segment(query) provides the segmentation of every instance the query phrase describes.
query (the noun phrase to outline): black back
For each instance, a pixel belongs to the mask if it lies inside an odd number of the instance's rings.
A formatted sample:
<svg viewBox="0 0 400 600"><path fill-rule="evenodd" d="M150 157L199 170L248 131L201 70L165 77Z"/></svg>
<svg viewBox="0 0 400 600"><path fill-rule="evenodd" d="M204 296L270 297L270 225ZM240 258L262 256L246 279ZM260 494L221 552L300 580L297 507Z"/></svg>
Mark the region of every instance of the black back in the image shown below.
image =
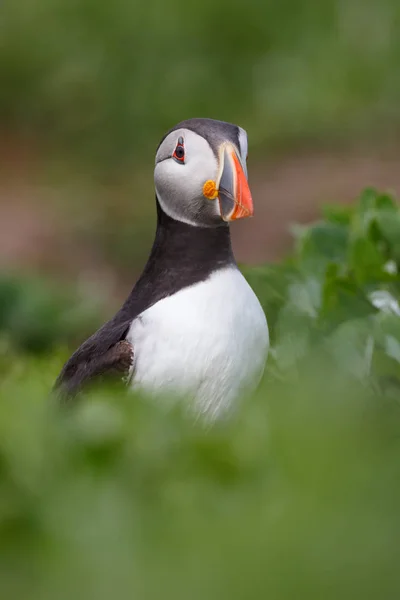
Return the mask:
<svg viewBox="0 0 400 600"><path fill-rule="evenodd" d="M86 370L81 368L83 363L87 363L102 355L118 342L125 339L132 321L152 305L186 287L205 280L216 270L235 264L231 246L229 227L225 223L218 227L209 228L197 227L174 220L164 212L156 197L157 209L157 226L155 238L149 258L143 272L123 305L116 315L88 339L82 345L71 357L64 366L56 383L56 387L63 385L68 386L68 381L81 375ZM78 387L80 382L75 380L73 387Z"/></svg>

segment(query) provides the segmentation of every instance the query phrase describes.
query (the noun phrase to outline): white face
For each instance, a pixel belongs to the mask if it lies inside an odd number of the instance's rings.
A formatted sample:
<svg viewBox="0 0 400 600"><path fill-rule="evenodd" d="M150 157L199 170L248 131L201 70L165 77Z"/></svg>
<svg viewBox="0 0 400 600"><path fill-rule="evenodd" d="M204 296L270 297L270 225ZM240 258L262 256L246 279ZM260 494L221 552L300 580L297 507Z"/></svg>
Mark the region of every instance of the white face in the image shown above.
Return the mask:
<svg viewBox="0 0 400 600"><path fill-rule="evenodd" d="M207 140L189 129L182 128L173 131L164 139L159 148L156 156L155 175L155 186L159 202L164 212L174 219L197 226L211 227L220 225L224 222L221 216L218 200L206 198L203 193L203 188L206 181L217 181L220 174L220 158L216 156ZM239 141L240 148L236 149L246 174L247 136L245 131L240 128Z"/></svg>

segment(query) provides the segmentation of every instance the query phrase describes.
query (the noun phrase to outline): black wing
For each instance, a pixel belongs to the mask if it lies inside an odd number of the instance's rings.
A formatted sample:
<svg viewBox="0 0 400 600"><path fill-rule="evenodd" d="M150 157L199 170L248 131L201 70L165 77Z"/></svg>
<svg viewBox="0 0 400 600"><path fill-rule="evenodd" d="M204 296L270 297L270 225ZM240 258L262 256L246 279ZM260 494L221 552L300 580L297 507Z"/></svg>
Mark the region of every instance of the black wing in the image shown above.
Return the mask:
<svg viewBox="0 0 400 600"><path fill-rule="evenodd" d="M64 400L70 400L88 383L99 377L117 375L121 378L128 375L130 367L132 366L134 353L132 345L125 339L131 323L131 319L118 323L113 319L107 323L80 346L65 364L54 386L54 391Z"/></svg>

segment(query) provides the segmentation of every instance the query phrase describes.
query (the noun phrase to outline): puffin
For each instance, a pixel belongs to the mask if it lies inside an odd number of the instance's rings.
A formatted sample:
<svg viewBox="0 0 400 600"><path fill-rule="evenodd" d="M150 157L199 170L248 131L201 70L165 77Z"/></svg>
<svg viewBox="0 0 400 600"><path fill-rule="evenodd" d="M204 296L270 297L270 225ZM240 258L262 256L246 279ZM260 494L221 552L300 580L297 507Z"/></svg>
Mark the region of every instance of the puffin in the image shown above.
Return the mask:
<svg viewBox="0 0 400 600"><path fill-rule="evenodd" d="M269 333L265 314L257 297L238 267L233 254L229 223L253 215L253 202L248 182L247 165L248 142L246 131L239 126L221 121L203 118L193 118L181 122L165 134L156 151L154 176L157 219L155 237L148 260L141 275L119 311L77 349L63 367L53 388L64 402L73 399L90 383L108 376L120 378L129 388L153 398L181 398L197 414L214 419L230 410L242 396L256 390L264 371L269 347Z"/></svg>

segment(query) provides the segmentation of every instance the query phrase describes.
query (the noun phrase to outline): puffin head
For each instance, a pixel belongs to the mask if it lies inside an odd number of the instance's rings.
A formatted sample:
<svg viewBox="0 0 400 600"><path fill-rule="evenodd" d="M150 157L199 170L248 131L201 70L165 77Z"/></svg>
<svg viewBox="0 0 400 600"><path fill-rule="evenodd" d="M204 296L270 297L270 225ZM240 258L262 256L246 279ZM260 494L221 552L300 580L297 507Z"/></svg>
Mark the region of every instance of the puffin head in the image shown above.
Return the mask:
<svg viewBox="0 0 400 600"><path fill-rule="evenodd" d="M252 198L247 179L247 134L243 129L235 125L210 119L197 118L184 121L178 124L164 136L157 150L155 164L155 185L158 200L163 211L175 220L201 227L214 227L236 219L252 216L253 212Z"/></svg>

